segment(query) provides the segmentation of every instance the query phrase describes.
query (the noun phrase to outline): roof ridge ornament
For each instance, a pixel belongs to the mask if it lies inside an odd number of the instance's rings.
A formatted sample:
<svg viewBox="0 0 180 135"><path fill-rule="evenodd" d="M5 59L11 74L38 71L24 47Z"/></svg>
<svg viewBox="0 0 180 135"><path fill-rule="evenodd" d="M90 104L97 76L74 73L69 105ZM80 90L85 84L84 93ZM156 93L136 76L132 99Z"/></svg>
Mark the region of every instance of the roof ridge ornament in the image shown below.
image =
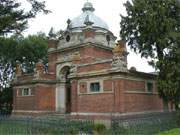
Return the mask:
<svg viewBox="0 0 180 135"><path fill-rule="evenodd" d="M92 2L91 4L88 0L87 1L84 5L82 9L83 12L90 11L92 12L96 10L93 8Z"/></svg>

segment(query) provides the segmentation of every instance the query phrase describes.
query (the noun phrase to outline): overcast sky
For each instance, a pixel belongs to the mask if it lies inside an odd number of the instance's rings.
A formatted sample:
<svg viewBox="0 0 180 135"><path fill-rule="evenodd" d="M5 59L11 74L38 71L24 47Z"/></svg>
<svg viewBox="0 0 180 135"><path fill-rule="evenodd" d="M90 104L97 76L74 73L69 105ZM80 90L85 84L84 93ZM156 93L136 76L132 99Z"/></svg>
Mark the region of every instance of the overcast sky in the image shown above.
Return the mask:
<svg viewBox="0 0 180 135"><path fill-rule="evenodd" d="M25 31L25 35L31 34L35 34L40 31L47 33L48 33L51 27L55 27L55 30L60 30L60 29L64 30L66 28L67 24L66 22L68 18L72 19L80 14L81 14L83 5L87 0L45 0L46 2L47 9L51 10L53 12L47 15L40 14L34 19L30 21L29 22L29 28ZM105 21L108 25L110 29L119 40L119 36L120 26L119 24L120 20L120 14L125 15L126 15L126 11L124 6L122 5L128 0L89 0L93 5L95 9L95 14ZM129 49L128 48L129 53L130 53L128 57L128 66L129 68L133 66L139 71L148 72L153 72L154 70L147 64L146 60L135 54ZM23 7L28 8L26 5Z"/></svg>

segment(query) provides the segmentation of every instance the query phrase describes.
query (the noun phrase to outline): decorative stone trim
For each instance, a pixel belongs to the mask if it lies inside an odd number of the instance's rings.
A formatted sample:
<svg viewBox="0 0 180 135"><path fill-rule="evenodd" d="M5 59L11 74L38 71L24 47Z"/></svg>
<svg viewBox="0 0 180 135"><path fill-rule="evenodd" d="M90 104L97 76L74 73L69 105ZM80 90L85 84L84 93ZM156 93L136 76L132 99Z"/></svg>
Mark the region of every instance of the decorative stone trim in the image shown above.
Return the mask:
<svg viewBox="0 0 180 135"><path fill-rule="evenodd" d="M87 93L82 93L85 94L96 94L103 93L103 80L94 78L93 79L86 81L78 81L78 95L82 94L81 95L83 94L81 93L80 92L80 83L85 82L87 83ZM98 92L91 92L90 89L90 84L93 83L97 83L95 82L100 83L100 91Z"/></svg>
<svg viewBox="0 0 180 135"><path fill-rule="evenodd" d="M48 50L48 54L49 53L56 51L56 48L49 48Z"/></svg>
<svg viewBox="0 0 180 135"><path fill-rule="evenodd" d="M93 115L102 116L123 116L136 115L145 114L160 113L164 111L158 110L153 110L151 111L146 111L140 112L136 112L122 113L117 113L119 112L115 113L117 112L102 113L94 112L95 113L89 112L71 112L71 115L79 115L90 116L88 115L95 116Z"/></svg>
<svg viewBox="0 0 180 135"><path fill-rule="evenodd" d="M61 78L61 73L60 73L64 66L65 67L66 66L71 67L72 63L70 62L65 62L67 63L59 64L56 66L56 76L57 80L60 80Z"/></svg>
<svg viewBox="0 0 180 135"><path fill-rule="evenodd" d="M25 87L18 89L16 94L17 97L32 97L35 96L35 93L33 92L33 88L30 87ZM25 89L28 89L28 95L26 95L24 94ZM20 92L21 92L21 93ZM33 92L33 93L32 92Z"/></svg>
<svg viewBox="0 0 180 135"><path fill-rule="evenodd" d="M14 87L24 85L29 85L41 83L42 84L55 84L59 82L56 80L31 80L33 81L28 81L19 83L13 84Z"/></svg>
<svg viewBox="0 0 180 135"><path fill-rule="evenodd" d="M55 111L41 111L27 110L14 110L11 112L16 113L51 113Z"/></svg>
<svg viewBox="0 0 180 135"><path fill-rule="evenodd" d="M48 54L54 53L58 53L66 51L71 51L69 50L77 49L83 47L87 47L85 46L90 45L94 46L107 50L112 51L113 49L113 48L108 46L104 46L101 44L94 43L90 42L85 42L87 43L75 44L72 46L67 47L69 48L58 48L58 49L54 51L48 52Z"/></svg>
<svg viewBox="0 0 180 135"><path fill-rule="evenodd" d="M157 95L159 93L155 93L144 91L146 92L136 91L126 91L123 93L128 94L146 94L153 95Z"/></svg>
<svg viewBox="0 0 180 135"><path fill-rule="evenodd" d="M129 76L129 77L121 75L117 75L119 76L115 76L111 78L116 79L123 79L135 81L147 81L147 80L142 78L134 77ZM150 80L153 81L155 80Z"/></svg>
<svg viewBox="0 0 180 135"><path fill-rule="evenodd" d="M81 67L93 65L105 63L109 63L112 62L112 59L108 59L104 60L100 60L92 63L82 64L77 67Z"/></svg>
<svg viewBox="0 0 180 135"><path fill-rule="evenodd" d="M113 85L112 87L112 91L104 91L103 87L104 88L103 84L104 86L104 80L106 80L110 78L108 77L105 78L98 78L84 79L78 81L78 95L85 95L100 94L109 94L114 93L113 89ZM90 89L90 84L92 83L96 83L96 82L100 83L100 91L98 92L91 92ZM81 93L80 90L80 83L83 83L84 81L87 85L87 92L85 93Z"/></svg>
<svg viewBox="0 0 180 135"><path fill-rule="evenodd" d="M89 95L102 94L113 94L115 92L111 91L107 91L109 92L94 92L84 93L80 93L77 95Z"/></svg>

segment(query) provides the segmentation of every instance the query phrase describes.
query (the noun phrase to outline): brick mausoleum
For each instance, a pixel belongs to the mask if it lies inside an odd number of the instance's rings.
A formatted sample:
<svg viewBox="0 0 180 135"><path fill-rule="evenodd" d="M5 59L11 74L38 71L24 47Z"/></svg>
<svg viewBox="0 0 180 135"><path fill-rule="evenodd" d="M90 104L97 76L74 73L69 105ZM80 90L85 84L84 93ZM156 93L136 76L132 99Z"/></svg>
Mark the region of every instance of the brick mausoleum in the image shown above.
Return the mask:
<svg viewBox="0 0 180 135"><path fill-rule="evenodd" d="M105 116L114 114L119 115L162 111L163 107L161 99L158 97L155 79L156 75L136 71L135 67L128 70L127 65L127 52L125 43L121 41L116 42L116 38L111 31L109 31L107 24L94 14L94 9L91 3L87 2L84 5L82 14L71 21L69 19L67 29L61 33L61 37L57 40L51 39L49 40L48 59L48 71L45 72L44 67L40 60L36 65L35 74L23 74L20 65L17 65L16 73L16 77L14 81L14 94L13 113L34 113L38 114L45 113L68 113L72 115Z"/></svg>

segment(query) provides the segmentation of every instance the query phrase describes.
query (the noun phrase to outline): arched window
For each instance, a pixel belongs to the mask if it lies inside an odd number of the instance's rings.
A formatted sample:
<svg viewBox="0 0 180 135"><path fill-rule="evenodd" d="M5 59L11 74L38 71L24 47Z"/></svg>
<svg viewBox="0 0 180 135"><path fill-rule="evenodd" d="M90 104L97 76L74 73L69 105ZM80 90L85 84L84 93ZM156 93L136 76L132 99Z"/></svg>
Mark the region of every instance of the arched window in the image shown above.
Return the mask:
<svg viewBox="0 0 180 135"><path fill-rule="evenodd" d="M71 38L70 35L67 35L66 37L66 41L69 42Z"/></svg>
<svg viewBox="0 0 180 135"><path fill-rule="evenodd" d="M106 35L106 39L108 43L108 45L109 45L111 38L110 40L110 35Z"/></svg>

